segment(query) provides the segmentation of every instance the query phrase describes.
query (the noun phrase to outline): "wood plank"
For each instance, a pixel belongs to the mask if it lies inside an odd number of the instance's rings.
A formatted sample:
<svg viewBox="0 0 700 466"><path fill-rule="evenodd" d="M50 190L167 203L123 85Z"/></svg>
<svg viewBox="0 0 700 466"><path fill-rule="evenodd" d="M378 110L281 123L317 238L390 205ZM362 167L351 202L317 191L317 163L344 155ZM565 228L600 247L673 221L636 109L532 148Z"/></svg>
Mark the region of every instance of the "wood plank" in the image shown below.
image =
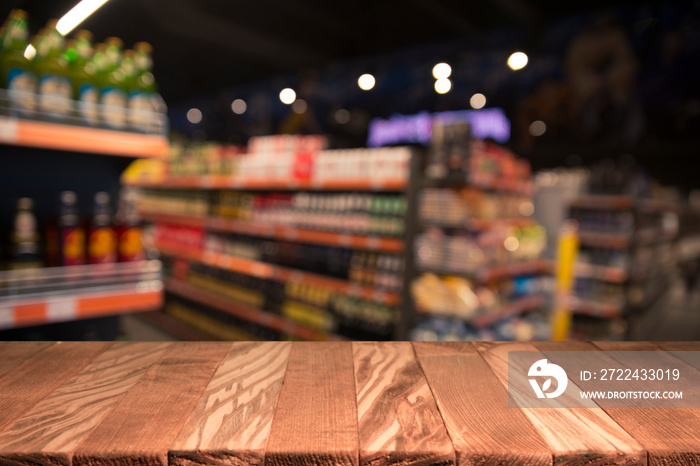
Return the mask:
<svg viewBox="0 0 700 466"><path fill-rule="evenodd" d="M51 343L45 342L0 342L0 379L10 372L16 367L25 361L51 345Z"/></svg>
<svg viewBox="0 0 700 466"><path fill-rule="evenodd" d="M549 448L552 453L555 464L579 465L618 464L645 464L646 454L641 445L618 425L601 409L596 407L568 408L520 408L534 426ZM508 387L508 351L537 351L533 345L528 343L504 343L478 342L475 346L503 386ZM527 368L523 368L523 373L527 373ZM569 384L575 386L570 379Z"/></svg>
<svg viewBox="0 0 700 466"><path fill-rule="evenodd" d="M57 388L72 377L82 369L93 359L108 348L113 343L95 342L59 342L53 344L36 354L17 366L0 380L0 431L6 427Z"/></svg>
<svg viewBox="0 0 700 466"><path fill-rule="evenodd" d="M281 389L266 452L265 466L358 466L358 438L352 350L351 342L293 342L283 385Z"/></svg>
<svg viewBox="0 0 700 466"><path fill-rule="evenodd" d="M262 465L272 422L291 347L290 342L235 342L224 359L170 449L169 458L171 465L190 466L211 464Z"/></svg>
<svg viewBox="0 0 700 466"><path fill-rule="evenodd" d="M552 456L547 446L520 409L508 408L507 392L471 343L454 343L414 342L413 347L434 396L455 450L459 466L496 464L548 465L552 463Z"/></svg>
<svg viewBox="0 0 700 466"><path fill-rule="evenodd" d="M424 375L415 358L410 342L356 342L352 344L355 374L359 439L359 465L383 466L416 464L455 465L455 453L432 394Z"/></svg>
<svg viewBox="0 0 700 466"><path fill-rule="evenodd" d="M79 446L74 454L73 465L106 466L138 465L143 466L166 466L168 461L167 451L223 358L229 351L232 343L188 342L172 344L160 360L152 366Z"/></svg>
<svg viewBox="0 0 700 466"><path fill-rule="evenodd" d="M0 433L0 465L19 466L41 464L61 464L69 466L75 449L86 435L101 421L119 400L140 378L146 371L164 352L169 345L164 343L129 343L119 342L100 354L81 371L38 403L28 412Z"/></svg>
<svg viewBox="0 0 700 466"><path fill-rule="evenodd" d="M653 465L686 464L700 464L700 421L690 409L659 408L647 409L622 408L605 408L605 412L648 451L648 464ZM564 345L548 342L535 343L536 347L551 357L553 351L594 351L598 349L598 343L594 344L582 342L568 342ZM657 346L644 342L606 342L599 345L611 351L636 349L651 350ZM593 367L602 363L609 358L593 354L588 358L584 355L580 356L583 364ZM631 381L628 389L635 390L635 383Z"/></svg>
<svg viewBox="0 0 700 466"><path fill-rule="evenodd" d="M662 349L673 352L674 356L682 360L695 368L700 370L700 342L682 341L668 341L664 342L654 342Z"/></svg>

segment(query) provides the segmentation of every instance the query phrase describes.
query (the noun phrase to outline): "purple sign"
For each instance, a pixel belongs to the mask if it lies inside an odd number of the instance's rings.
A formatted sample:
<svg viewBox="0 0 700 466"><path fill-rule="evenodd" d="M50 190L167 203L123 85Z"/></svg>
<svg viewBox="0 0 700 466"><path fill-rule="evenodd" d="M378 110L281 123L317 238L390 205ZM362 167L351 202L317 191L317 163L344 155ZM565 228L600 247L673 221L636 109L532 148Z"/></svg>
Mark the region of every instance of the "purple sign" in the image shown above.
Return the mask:
<svg viewBox="0 0 700 466"><path fill-rule="evenodd" d="M510 122L501 108L490 108L489 109L473 110L450 111L433 113L423 112L413 115L394 115L386 119L376 118L371 121L369 126L367 143L369 147L377 147L386 145L406 143L419 143L427 145L430 140L433 123L447 124L459 122L466 122L470 124L472 135L478 139L491 138L501 143L507 142L510 137Z"/></svg>

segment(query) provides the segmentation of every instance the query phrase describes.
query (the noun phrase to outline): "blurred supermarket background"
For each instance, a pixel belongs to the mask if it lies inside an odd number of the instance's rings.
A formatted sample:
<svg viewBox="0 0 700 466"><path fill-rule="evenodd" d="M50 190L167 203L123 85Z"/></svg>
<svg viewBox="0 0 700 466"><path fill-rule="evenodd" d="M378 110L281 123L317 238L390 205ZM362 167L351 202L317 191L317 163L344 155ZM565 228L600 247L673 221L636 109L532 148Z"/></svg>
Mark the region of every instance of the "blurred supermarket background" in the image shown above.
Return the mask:
<svg viewBox="0 0 700 466"><path fill-rule="evenodd" d="M695 168L700 146L700 6L697 1L602 2L578 0L553 4L537 0L365 2L280 1L232 2L181 0L19 0L5 3L0 50L0 340L276 340L280 339L437 340L696 340L700 338L700 181Z"/></svg>

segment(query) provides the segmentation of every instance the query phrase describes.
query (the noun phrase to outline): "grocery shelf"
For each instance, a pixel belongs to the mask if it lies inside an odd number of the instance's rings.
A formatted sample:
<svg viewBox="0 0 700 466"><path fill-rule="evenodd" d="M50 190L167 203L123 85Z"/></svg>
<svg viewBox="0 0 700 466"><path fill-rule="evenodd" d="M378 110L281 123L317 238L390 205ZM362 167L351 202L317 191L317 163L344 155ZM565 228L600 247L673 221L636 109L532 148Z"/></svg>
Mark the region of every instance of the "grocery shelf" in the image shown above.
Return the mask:
<svg viewBox="0 0 700 466"><path fill-rule="evenodd" d="M0 301L0 328L12 328L95 317L133 312L160 308L163 303L163 295L162 290L144 290L120 289L116 290L91 293L66 294L51 298L29 299L14 299L7 301Z"/></svg>
<svg viewBox="0 0 700 466"><path fill-rule="evenodd" d="M520 218L472 218L459 222L445 222L437 220L421 219L422 225L426 227L436 227L462 229L474 231L484 231L499 227L526 227L533 226L537 223L532 218L526 217Z"/></svg>
<svg viewBox="0 0 700 466"><path fill-rule="evenodd" d="M632 242L632 236L630 235L610 233L599 233L579 231L578 235L580 244L583 246L611 249L624 249L629 248Z"/></svg>
<svg viewBox="0 0 700 466"><path fill-rule="evenodd" d="M152 311L135 314L138 318L166 332L173 336L186 341L211 341L216 340L213 336L192 327L161 311Z"/></svg>
<svg viewBox="0 0 700 466"><path fill-rule="evenodd" d="M470 278L474 278L481 282L487 282L504 278L545 273L551 271L551 266L549 262L540 258L505 264L493 265L482 267L477 271L472 272L468 272L417 266L421 271L430 272L442 275L449 275L464 276Z"/></svg>
<svg viewBox="0 0 700 466"><path fill-rule="evenodd" d="M308 340L342 340L342 337L324 332L292 322L277 315L248 306L236 303L225 297L200 289L180 280L172 279L165 279L165 289L169 292L196 302L216 309L285 334Z"/></svg>
<svg viewBox="0 0 700 466"><path fill-rule="evenodd" d="M588 195L580 195L571 201L570 206L576 208L580 208L602 210L630 210L634 205L635 201L632 197L624 195L602 195L590 194Z"/></svg>
<svg viewBox="0 0 700 466"><path fill-rule="evenodd" d="M534 183L529 180L525 180L507 177L503 177L483 175L477 175L471 174L468 179L468 184L472 186L490 190L511 192L513 193L527 195L532 195L534 191Z"/></svg>
<svg viewBox="0 0 700 466"><path fill-rule="evenodd" d="M12 328L33 325L154 309L159 308L163 303L162 282L160 277L161 267L160 261L144 261L131 263L47 268L0 272L0 328Z"/></svg>
<svg viewBox="0 0 700 466"><path fill-rule="evenodd" d="M166 137L159 135L132 133L128 132L36 121L24 120L0 116L0 143L12 145L35 147L39 148L142 158L163 158L168 153L168 141Z"/></svg>
<svg viewBox="0 0 700 466"><path fill-rule="evenodd" d="M493 308L484 313L477 316L471 320L472 325L478 328L482 328L490 326L502 320L542 307L544 303L544 297L540 295L532 295L515 299L514 301Z"/></svg>
<svg viewBox="0 0 700 466"><path fill-rule="evenodd" d="M629 273L624 269L619 267L607 266L602 265L576 262L574 265L574 274L575 278L582 278L593 279L613 283L625 283L630 277ZM548 263L552 271L556 270L556 261L552 261Z"/></svg>
<svg viewBox="0 0 700 466"><path fill-rule="evenodd" d="M150 212L141 212L142 218L151 222L164 223L203 228L225 232L254 236L259 236L305 243L318 244L358 249L386 252L402 252L405 243L401 239L373 236L346 234L260 223L220 217L165 214Z"/></svg>
<svg viewBox="0 0 700 466"><path fill-rule="evenodd" d="M495 306L490 309L484 311L475 316L466 319L449 314L445 314L423 309L417 309L418 314L433 316L440 316L460 318L468 322L473 326L480 329L490 326L502 320L542 307L544 303L544 297L538 294L536 295L523 296L506 303Z"/></svg>
<svg viewBox="0 0 700 466"><path fill-rule="evenodd" d="M376 290L372 288L351 283L347 281L262 262L209 251L202 251L198 249L160 243L156 245L162 254L176 256L208 265L260 278L286 282L303 283L307 285L328 289L335 292L382 303L389 305L397 305L401 299L398 294Z"/></svg>
<svg viewBox="0 0 700 466"><path fill-rule="evenodd" d="M243 179L238 177L226 175L171 175L157 178L148 177L128 180L127 184L135 187L168 189L173 188L196 189L266 190L297 190L342 191L350 190L357 191L402 191L406 186L407 178L385 179L369 179L365 178L353 179L322 180L306 179L275 179L271 178L259 179L249 178Z"/></svg>
<svg viewBox="0 0 700 466"><path fill-rule="evenodd" d="M567 305L573 313L595 317L609 319L620 317L622 313L622 308L612 304L594 301L580 299L572 296L567 299Z"/></svg>
<svg viewBox="0 0 700 466"><path fill-rule="evenodd" d="M664 231L659 228L646 228L638 231L635 236L635 240L636 244L641 245L645 245L661 243L673 241L677 237L677 233L667 232Z"/></svg>

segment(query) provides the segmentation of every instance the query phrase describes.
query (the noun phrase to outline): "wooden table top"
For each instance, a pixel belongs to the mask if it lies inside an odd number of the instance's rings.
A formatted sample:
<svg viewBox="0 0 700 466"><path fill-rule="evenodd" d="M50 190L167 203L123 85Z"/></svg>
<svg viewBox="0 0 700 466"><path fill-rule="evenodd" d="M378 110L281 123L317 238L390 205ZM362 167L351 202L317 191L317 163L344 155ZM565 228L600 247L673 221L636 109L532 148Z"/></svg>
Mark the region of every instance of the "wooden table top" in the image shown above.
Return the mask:
<svg viewBox="0 0 700 466"><path fill-rule="evenodd" d="M365 466L421 466L537 464L700 464L700 409L508 408L506 393L508 351L597 350L700 350L700 343L476 343L224 342L142 343L108 342L16 343L0 342L0 465L106 465Z"/></svg>

